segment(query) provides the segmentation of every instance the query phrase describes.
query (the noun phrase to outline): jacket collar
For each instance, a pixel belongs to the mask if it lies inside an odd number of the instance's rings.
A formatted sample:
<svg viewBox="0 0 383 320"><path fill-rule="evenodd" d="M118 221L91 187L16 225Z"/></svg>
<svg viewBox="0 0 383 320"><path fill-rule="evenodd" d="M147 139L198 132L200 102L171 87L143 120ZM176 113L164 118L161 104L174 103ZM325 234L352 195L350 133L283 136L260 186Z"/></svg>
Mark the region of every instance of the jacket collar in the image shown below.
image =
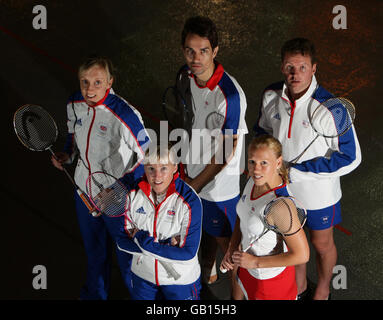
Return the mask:
<svg viewBox="0 0 383 320"><path fill-rule="evenodd" d="M146 175L144 175L141 179L141 180L138 184L139 189L141 189L144 194L145 194L149 199L151 194L151 189L152 189L146 177ZM175 182L176 184L176 181L179 177L179 173L177 172L173 175L173 179L170 184L167 190L165 199L167 198L174 193L175 193L176 189Z"/></svg>
<svg viewBox="0 0 383 320"><path fill-rule="evenodd" d="M114 94L114 92L112 88L111 88L107 90L103 98L94 105L93 106L87 105L92 108L93 108L98 106L104 104L105 101L109 94L110 92L110 94ZM82 96L83 100L85 100L84 96L83 98Z"/></svg>
<svg viewBox="0 0 383 320"><path fill-rule="evenodd" d="M300 103L304 102L310 98L311 98L317 88L318 83L317 82L315 75L313 75L312 78L309 88L303 96L296 100L295 101L296 105L300 104ZM282 98L286 100L290 101L290 100L287 93L288 93L288 89L285 83L284 82L281 96Z"/></svg>
<svg viewBox="0 0 383 320"><path fill-rule="evenodd" d="M219 62L215 61L214 60L215 65L215 69L213 74L209 80L207 82L205 86L200 86L197 82L195 75L190 72L190 76L194 79L197 86L202 89L205 88L209 88L210 91L213 91L216 86L217 86L223 75L224 71L223 67Z"/></svg>

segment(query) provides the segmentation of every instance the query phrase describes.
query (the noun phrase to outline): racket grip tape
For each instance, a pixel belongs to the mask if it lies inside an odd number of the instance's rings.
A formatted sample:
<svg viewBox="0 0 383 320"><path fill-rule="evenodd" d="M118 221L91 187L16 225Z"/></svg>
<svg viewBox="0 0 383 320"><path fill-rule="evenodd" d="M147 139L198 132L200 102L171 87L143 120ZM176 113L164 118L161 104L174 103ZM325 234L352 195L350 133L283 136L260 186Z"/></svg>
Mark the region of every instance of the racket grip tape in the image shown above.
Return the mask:
<svg viewBox="0 0 383 320"><path fill-rule="evenodd" d="M229 270L221 267L220 268L221 273L225 273Z"/></svg>
<svg viewBox="0 0 383 320"><path fill-rule="evenodd" d="M81 199L88 209L92 215L92 216L96 216L97 214L96 210L90 202L85 193L84 193L79 189L77 189L77 192Z"/></svg>

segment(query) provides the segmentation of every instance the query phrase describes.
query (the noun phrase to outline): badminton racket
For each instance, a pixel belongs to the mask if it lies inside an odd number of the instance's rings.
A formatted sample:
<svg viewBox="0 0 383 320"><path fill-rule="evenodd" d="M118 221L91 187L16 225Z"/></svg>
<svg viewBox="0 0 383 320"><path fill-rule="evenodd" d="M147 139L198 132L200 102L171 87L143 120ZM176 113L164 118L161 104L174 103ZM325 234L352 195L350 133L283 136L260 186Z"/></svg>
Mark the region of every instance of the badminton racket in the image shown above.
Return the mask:
<svg viewBox="0 0 383 320"><path fill-rule="evenodd" d="M58 135L58 128L52 116L44 109L40 106L31 104L26 104L17 109L13 118L13 124L16 135L21 143L30 150L35 151L49 151L57 161L58 159L52 149L52 145L56 142ZM67 170L63 166L63 170L66 175L75 188L78 194L93 216L97 215L87 196L78 186Z"/></svg>
<svg viewBox="0 0 383 320"><path fill-rule="evenodd" d="M192 125L194 117L193 116L187 107L186 102L182 95L179 91L175 86L170 86L164 90L162 101L162 107L165 119L168 121L169 125L173 128L179 128L190 129Z"/></svg>
<svg viewBox="0 0 383 320"><path fill-rule="evenodd" d="M132 228L128 228L130 236L133 236L135 230L139 230L131 214L131 205L130 190L117 178L105 172L98 171L90 174L86 182L86 188L91 202L98 211L103 214L110 217L117 217L125 215ZM158 260L167 273L169 278L171 277L177 280L181 277L179 274L170 263Z"/></svg>
<svg viewBox="0 0 383 320"><path fill-rule="evenodd" d="M206 121L206 123L205 124L207 129L211 130L218 129L222 129L225 119L225 116L217 112L212 112L207 116Z"/></svg>
<svg viewBox="0 0 383 320"><path fill-rule="evenodd" d="M251 217L249 218L248 229L248 233L250 238L250 242L247 248L241 251L246 252L262 237L268 232L272 231L285 237L296 234L305 224L307 217L307 213L303 206L293 197L289 196L290 197L279 197L269 202L265 207L262 218L263 225L258 223L258 224L251 223ZM220 268L221 272L226 273L227 269Z"/></svg>
<svg viewBox="0 0 383 320"><path fill-rule="evenodd" d="M311 126L317 135L296 158L290 162L294 165L313 144L319 136L326 138L335 138L344 135L352 126L354 122L356 114L355 108L352 102L345 98L341 97L334 97L336 98L331 98L314 107L309 110L309 121Z"/></svg>

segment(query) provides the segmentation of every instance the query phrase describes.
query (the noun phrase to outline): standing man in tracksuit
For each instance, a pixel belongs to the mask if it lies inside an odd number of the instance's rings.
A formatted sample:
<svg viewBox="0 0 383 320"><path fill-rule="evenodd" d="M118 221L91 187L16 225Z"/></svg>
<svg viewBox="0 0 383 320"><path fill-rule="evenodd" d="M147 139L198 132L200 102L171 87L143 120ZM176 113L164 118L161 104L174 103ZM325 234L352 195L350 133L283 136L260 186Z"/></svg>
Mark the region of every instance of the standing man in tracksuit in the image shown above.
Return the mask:
<svg viewBox="0 0 383 320"><path fill-rule="evenodd" d="M340 176L347 174L356 168L361 163L361 152L354 126L347 133L334 139L327 139L320 136L296 163L290 167L290 189L293 195L302 202L308 212L307 225L309 229L311 242L316 252L316 259L318 278L318 283L312 299L324 300L329 298L332 271L337 259L337 252L333 237L333 226L341 222L341 212L340 203L341 195ZM307 111L333 96L317 83L315 75L317 66L314 46L309 40L302 38L296 38L286 42L283 46L281 52L282 63L281 70L285 80L271 85L264 90L259 118L254 128L257 134L269 133L275 136L283 145L283 157L285 161L292 162L304 149L316 135L310 124ZM307 292L306 265L300 265L295 268L299 298L304 296Z"/></svg>
<svg viewBox="0 0 383 320"><path fill-rule="evenodd" d="M86 191L86 180L91 173L98 171L104 171L116 177L121 177L128 172L137 176L143 175L143 167L141 163L149 140L140 113L126 101L114 93L112 87L113 81L112 66L110 60L100 57L91 57L81 65L78 73L80 85L80 91L74 94L67 103L68 127L67 141L63 152L59 152L51 159L55 167L62 170L62 164L69 164L78 156L74 179L81 190ZM113 243L104 220L104 216L93 217L76 192L75 195L76 209L79 224L87 256L87 280L80 293L80 299L107 299L110 285L110 280L112 253L111 249ZM130 272L131 257L117 250L117 257L125 284L129 287L131 281Z"/></svg>
<svg viewBox="0 0 383 320"><path fill-rule="evenodd" d="M218 36L215 24L209 18L197 16L188 19L185 23L181 38L182 48L186 63L180 70L177 77L177 87L187 104L191 138L190 148L192 156L188 159L187 170L188 177L184 180L196 190L201 198L204 212L203 217L203 227L204 235L201 245L202 279L204 283L213 283L217 278L215 264L216 251L219 246L222 252L226 252L236 220L236 205L239 199L240 189L240 162L244 144L244 138L248 131L245 121L245 114L247 105L245 94L236 80L224 70L223 66L215 60L218 52ZM210 139L213 132L219 132L224 141L220 144ZM220 158L221 145L225 145L225 157ZM199 142L203 137L203 144Z"/></svg>

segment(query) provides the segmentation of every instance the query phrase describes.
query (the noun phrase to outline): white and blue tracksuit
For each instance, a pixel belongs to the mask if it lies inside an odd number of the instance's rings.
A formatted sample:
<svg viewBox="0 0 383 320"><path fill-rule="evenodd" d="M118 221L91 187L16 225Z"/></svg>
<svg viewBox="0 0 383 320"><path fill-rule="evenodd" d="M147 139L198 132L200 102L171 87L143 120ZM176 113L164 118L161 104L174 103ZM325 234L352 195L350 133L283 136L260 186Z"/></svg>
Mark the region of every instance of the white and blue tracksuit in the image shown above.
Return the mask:
<svg viewBox="0 0 383 320"><path fill-rule="evenodd" d="M80 92L75 93L69 100L67 104L68 126L68 134L64 151L70 155L72 162L76 155L78 159L74 178L76 183L82 191L86 192L86 180L91 172L104 171L116 177L122 177L127 172L140 177L143 173L143 167L141 163L144 157L144 152L148 145L149 140L141 116L137 110L110 89L106 93L103 99L94 106L89 106L85 101ZM110 281L111 255L111 249L113 242L110 238L103 216L96 218L92 217L78 195L75 193L77 216L88 260L87 267L87 279L80 295L80 299L107 299ZM117 249L117 256L125 283L130 285L130 274L129 267L131 259L126 255L121 255Z"/></svg>
<svg viewBox="0 0 383 320"><path fill-rule="evenodd" d="M201 173L214 155L216 156L216 161L224 161L223 152L217 139L211 139L213 132L221 132L229 142L231 137L235 135L237 139L236 149L233 156L224 168L198 192L204 207L203 227L205 232L215 237L229 237L233 230L236 218L235 206L238 200L240 191L240 175L244 167L244 153L245 136L248 132L245 116L247 106L246 97L242 89L234 77L227 73L219 62L215 61L215 71L205 86L200 86L197 82L196 78L187 65L183 66L179 73L178 83L187 82L190 90L191 109L193 114L193 121L191 131L190 151L187 166L188 176L193 179ZM215 114L220 115L223 121L209 127L207 123L210 116Z"/></svg>
<svg viewBox="0 0 383 320"><path fill-rule="evenodd" d="M289 187L293 195L302 202L306 209L313 210L323 209L338 203L342 195L340 183L340 176L347 174L356 168L361 162L361 152L354 126L343 135L331 139L320 136L291 169L290 174L291 183ZM287 95L287 88L284 82L275 83L265 89L262 101L259 118L254 128L256 134L268 133L277 138L283 146L283 157L285 161L292 162L307 146L317 135L310 124L308 111L333 96L317 83L314 75L306 93L294 102L290 101ZM329 129L333 133L333 123Z"/></svg>
<svg viewBox="0 0 383 320"><path fill-rule="evenodd" d="M128 174L122 180L128 187L130 191L130 209L124 216L117 218L107 218L110 228L117 232L116 239L118 247L121 251L133 254L132 268L132 284L131 295L132 299L148 300L161 298L182 300L187 299L198 299L200 288L200 267L198 259L198 251L201 237L202 205L199 197L191 187L178 177L177 172L168 188L165 199L156 206L151 191L151 187L145 177L138 181L129 180ZM169 275L159 261L160 260L170 263L176 271L180 274L180 278L176 280ZM126 229L133 228L129 220L134 222L135 226L140 230L133 239L127 236ZM170 245L171 237L176 237L180 240L176 246Z"/></svg>

